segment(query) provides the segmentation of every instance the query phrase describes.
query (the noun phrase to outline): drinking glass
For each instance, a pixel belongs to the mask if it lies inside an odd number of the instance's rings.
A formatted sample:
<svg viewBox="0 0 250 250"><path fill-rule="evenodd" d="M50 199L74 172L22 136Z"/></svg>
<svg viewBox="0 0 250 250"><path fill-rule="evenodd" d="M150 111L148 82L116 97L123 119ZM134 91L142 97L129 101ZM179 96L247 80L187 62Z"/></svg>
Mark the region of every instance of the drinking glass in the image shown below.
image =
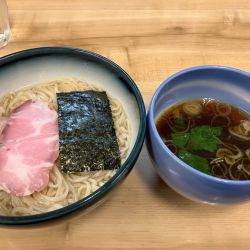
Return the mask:
<svg viewBox="0 0 250 250"><path fill-rule="evenodd" d="M9 23L8 10L7 4L6 0L0 0L0 48L6 45L8 42L10 38L11 34Z"/></svg>

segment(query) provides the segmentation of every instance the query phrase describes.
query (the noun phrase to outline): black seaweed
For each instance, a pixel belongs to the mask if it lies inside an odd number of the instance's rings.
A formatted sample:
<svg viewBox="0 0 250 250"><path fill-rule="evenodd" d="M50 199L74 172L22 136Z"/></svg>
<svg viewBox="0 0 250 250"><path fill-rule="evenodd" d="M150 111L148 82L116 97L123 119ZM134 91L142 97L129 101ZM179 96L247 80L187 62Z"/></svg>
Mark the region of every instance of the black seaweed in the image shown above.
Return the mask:
<svg viewBox="0 0 250 250"><path fill-rule="evenodd" d="M121 162L119 148L117 141L113 120L108 98L106 92L88 91L79 92L57 93L58 114L60 155L60 169L64 172L77 172L101 170L110 170L117 169L121 166Z"/></svg>

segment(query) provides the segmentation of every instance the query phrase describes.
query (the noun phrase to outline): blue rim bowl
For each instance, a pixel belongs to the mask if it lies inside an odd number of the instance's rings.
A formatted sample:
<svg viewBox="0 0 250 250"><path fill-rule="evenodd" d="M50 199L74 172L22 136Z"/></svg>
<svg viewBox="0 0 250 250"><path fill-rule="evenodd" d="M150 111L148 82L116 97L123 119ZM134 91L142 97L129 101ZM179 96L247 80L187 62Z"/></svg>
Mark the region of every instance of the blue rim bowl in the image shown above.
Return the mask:
<svg viewBox="0 0 250 250"><path fill-rule="evenodd" d="M250 200L250 181L235 181L222 179L205 174L191 167L182 161L176 156L166 147L156 129L155 122L160 113L172 105L181 101L200 98L213 98L240 108L250 114L250 74L240 70L223 66L198 66L189 68L176 73L164 81L158 88L154 94L151 101L147 117L147 147L153 163L160 177L171 187L177 192L185 197L195 201L212 204L231 204L243 202Z"/></svg>
<svg viewBox="0 0 250 250"><path fill-rule="evenodd" d="M100 55L90 51L66 47L41 47L18 52L0 58L0 81L2 76L5 81L11 75L10 81L14 79L13 74L16 78L17 84L23 80L18 78L22 75L26 80L26 72L24 75L23 71L28 70L28 73L33 74L37 77L42 77L54 70L49 66L55 66L58 74L64 74L64 71L72 66L68 65L62 70L52 63L55 62L58 64L68 63L70 60L79 64L80 62L80 69L82 69L81 64L86 67L86 74L94 64L101 68L100 74L107 72L111 75L115 76L126 91L127 95L131 95L134 102L137 108L138 114L137 121L139 125L137 133L134 140L134 144L125 162L115 175L101 187L87 197L67 206L53 211L40 214L24 216L0 216L0 224L25 224L41 222L60 217L80 209L86 209L100 203L108 193L116 187L129 173L133 167L140 153L144 140L146 128L146 113L143 99L140 92L135 83L132 79L122 68L112 61ZM116 86L108 86L112 91L116 89ZM43 71L39 68L43 66L46 71ZM2 92L3 86L1 82L0 88ZM100 72L94 72L95 76ZM80 71L75 69L74 73ZM110 75L108 79L112 79ZM34 79L38 82L38 79Z"/></svg>

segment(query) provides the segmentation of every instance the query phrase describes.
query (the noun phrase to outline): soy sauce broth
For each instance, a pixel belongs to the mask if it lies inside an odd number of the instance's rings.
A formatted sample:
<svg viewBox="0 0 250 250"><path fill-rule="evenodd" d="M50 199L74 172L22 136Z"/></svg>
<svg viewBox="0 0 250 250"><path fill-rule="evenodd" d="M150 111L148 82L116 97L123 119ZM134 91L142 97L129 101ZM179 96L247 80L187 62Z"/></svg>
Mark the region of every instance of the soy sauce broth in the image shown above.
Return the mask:
<svg viewBox="0 0 250 250"><path fill-rule="evenodd" d="M156 127L160 136L166 145L175 154L182 160L194 168L207 174L226 179L237 180L250 180L250 115L229 104L223 103L216 100L207 99L199 99L191 100L179 103L164 111L156 120Z"/></svg>

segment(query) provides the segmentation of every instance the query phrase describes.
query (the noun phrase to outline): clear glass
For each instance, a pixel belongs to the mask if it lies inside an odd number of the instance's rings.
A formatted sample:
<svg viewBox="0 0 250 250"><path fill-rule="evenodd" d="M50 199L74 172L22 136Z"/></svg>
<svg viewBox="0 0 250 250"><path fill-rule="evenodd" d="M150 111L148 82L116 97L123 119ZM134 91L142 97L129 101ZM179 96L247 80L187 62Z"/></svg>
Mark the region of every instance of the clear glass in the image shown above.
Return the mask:
<svg viewBox="0 0 250 250"><path fill-rule="evenodd" d="M9 42L11 34L9 23L8 9L6 0L0 0L0 48L4 46Z"/></svg>

